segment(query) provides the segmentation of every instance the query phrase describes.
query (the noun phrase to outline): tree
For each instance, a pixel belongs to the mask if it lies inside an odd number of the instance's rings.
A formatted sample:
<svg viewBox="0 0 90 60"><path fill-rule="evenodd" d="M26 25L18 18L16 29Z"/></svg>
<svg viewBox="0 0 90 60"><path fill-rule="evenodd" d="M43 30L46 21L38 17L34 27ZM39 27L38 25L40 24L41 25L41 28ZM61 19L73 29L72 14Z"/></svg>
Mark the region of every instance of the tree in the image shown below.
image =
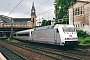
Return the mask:
<svg viewBox="0 0 90 60"><path fill-rule="evenodd" d="M85 31L81 30L77 30L77 33L78 37L83 37L84 38L89 36Z"/></svg>
<svg viewBox="0 0 90 60"><path fill-rule="evenodd" d="M43 20L41 24L41 26L46 26L46 20Z"/></svg>
<svg viewBox="0 0 90 60"><path fill-rule="evenodd" d="M43 20L41 26L44 26L51 25L51 20L46 21L48 20Z"/></svg>
<svg viewBox="0 0 90 60"><path fill-rule="evenodd" d="M56 11L58 11L54 13L57 14L57 19L69 18L68 17L68 9L72 4L73 6L73 2L74 3L78 0L55 0L55 2L57 6L57 10L55 8L55 12ZM62 8L59 8L60 7Z"/></svg>
<svg viewBox="0 0 90 60"><path fill-rule="evenodd" d="M48 20L47 23L47 25L51 25L51 20Z"/></svg>

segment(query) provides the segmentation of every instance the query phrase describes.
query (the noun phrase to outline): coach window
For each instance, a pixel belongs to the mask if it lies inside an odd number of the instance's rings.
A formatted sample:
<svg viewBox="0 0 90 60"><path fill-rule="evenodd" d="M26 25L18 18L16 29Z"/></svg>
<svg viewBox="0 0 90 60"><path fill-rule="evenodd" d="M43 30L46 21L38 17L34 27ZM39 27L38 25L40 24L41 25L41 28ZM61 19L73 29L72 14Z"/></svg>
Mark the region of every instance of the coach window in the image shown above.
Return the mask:
<svg viewBox="0 0 90 60"><path fill-rule="evenodd" d="M21 36L21 34L18 34L18 36Z"/></svg>
<svg viewBox="0 0 90 60"><path fill-rule="evenodd" d="M25 34L22 35L24 36L29 36L29 33L25 33Z"/></svg>
<svg viewBox="0 0 90 60"><path fill-rule="evenodd" d="M16 34L13 34L13 36L16 36Z"/></svg>

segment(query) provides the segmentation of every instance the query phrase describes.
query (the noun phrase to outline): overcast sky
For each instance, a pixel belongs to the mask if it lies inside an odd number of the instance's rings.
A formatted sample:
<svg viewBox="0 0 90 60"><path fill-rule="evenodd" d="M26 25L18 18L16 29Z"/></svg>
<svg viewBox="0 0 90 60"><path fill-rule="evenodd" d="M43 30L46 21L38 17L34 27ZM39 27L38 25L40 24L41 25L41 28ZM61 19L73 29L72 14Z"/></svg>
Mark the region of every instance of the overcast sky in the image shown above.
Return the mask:
<svg viewBox="0 0 90 60"><path fill-rule="evenodd" d="M23 17L24 19L25 17L30 18L30 15L31 15L32 2L33 3L33 1L34 1L35 9L36 9L37 20L41 20L43 17L44 19L53 19L54 18L54 5L53 5L54 4L54 0L23 0L23 1L22 0L0 0L0 15L10 16L9 17L17 18L17 17L20 18ZM18 5L20 3L20 5ZM41 13L43 13L42 15ZM22 2L21 1L22 1ZM20 2L21 2L21 3ZM18 6L17 5L18 5ZM17 7L16 6L17 6ZM15 8L16 7L16 8ZM14 8L15 8L15 9ZM13 9L14 9L14 10ZM13 11L12 10L13 10ZM45 13L44 13L45 12Z"/></svg>

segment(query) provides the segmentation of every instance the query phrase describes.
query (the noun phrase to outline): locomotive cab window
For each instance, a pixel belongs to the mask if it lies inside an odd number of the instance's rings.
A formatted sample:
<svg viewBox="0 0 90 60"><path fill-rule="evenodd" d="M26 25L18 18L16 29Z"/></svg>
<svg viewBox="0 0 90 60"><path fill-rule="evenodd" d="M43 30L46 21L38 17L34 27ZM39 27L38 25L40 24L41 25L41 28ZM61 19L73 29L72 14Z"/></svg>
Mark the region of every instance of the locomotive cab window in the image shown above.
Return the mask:
<svg viewBox="0 0 90 60"><path fill-rule="evenodd" d="M62 28L64 32L75 32L75 28L69 28L63 27L65 28Z"/></svg>
<svg viewBox="0 0 90 60"><path fill-rule="evenodd" d="M56 32L59 33L59 31L60 30L56 29Z"/></svg>
<svg viewBox="0 0 90 60"><path fill-rule="evenodd" d="M31 33L32 35L32 30Z"/></svg>

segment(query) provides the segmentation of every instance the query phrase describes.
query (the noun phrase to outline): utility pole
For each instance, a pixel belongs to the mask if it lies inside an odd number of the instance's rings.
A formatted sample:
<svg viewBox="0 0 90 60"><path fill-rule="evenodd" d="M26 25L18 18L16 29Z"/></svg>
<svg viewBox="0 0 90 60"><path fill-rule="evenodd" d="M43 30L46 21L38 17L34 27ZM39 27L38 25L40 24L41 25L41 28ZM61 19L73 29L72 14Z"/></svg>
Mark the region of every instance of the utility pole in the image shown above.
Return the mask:
<svg viewBox="0 0 90 60"><path fill-rule="evenodd" d="M72 0L72 4L73 16L73 27L74 25L74 8L73 4L74 4L73 0Z"/></svg>
<svg viewBox="0 0 90 60"><path fill-rule="evenodd" d="M39 17L39 27L40 25L40 15Z"/></svg>
<svg viewBox="0 0 90 60"><path fill-rule="evenodd" d="M11 39L13 39L13 20L14 19L10 18L11 22Z"/></svg>

